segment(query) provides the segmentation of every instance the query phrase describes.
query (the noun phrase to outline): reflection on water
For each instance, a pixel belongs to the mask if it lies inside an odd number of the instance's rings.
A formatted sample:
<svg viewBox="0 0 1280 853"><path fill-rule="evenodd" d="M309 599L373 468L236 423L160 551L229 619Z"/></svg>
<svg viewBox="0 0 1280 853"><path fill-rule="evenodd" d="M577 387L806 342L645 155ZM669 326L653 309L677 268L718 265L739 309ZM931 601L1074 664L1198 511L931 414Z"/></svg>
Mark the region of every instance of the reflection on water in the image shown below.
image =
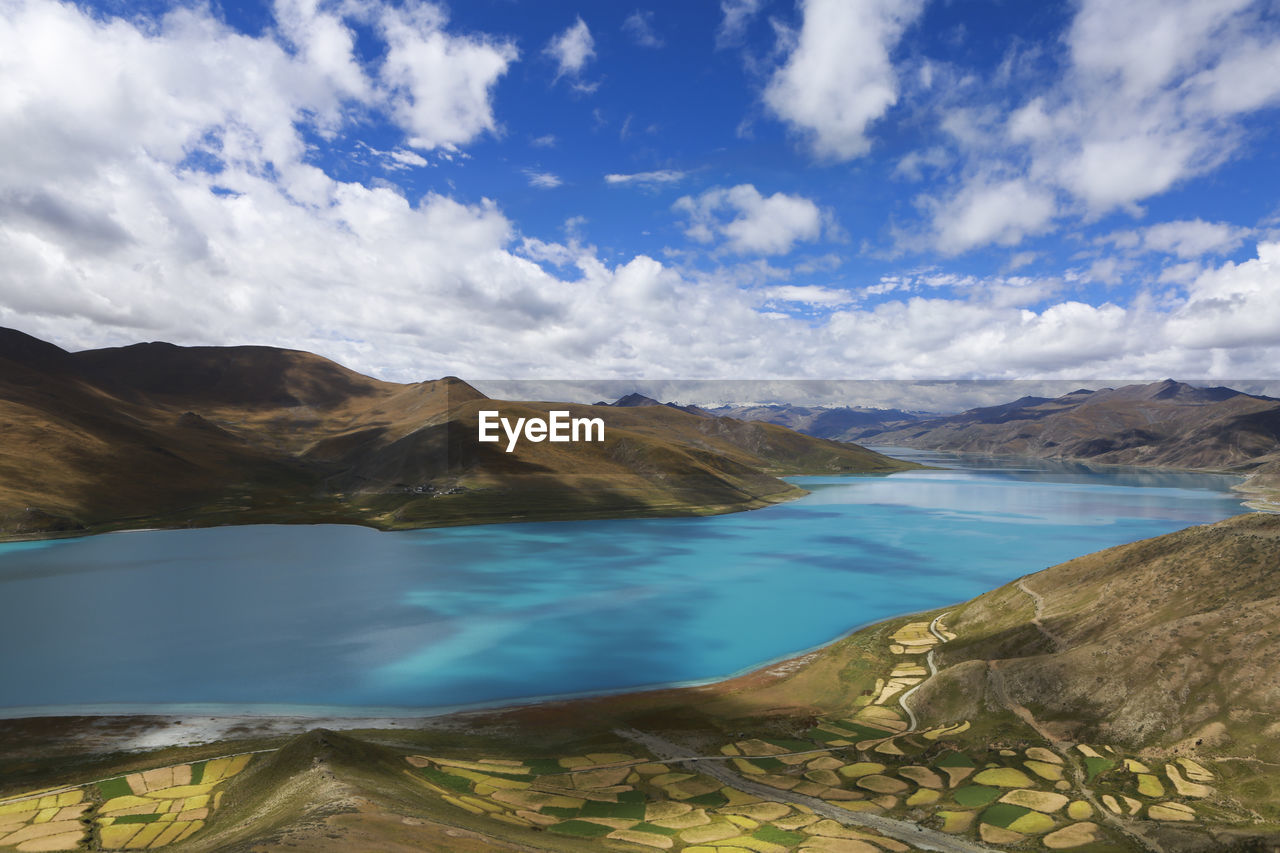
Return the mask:
<svg viewBox="0 0 1280 853"><path fill-rule="evenodd" d="M1080 554L1240 512L1229 477L907 451L912 457L951 468L874 477L796 478L813 494L791 504L719 517L504 525L395 533L340 526L264 526L152 532L0 547L0 640L8 651L0 660L0 707L213 704L245 706L431 707L709 679L824 642L861 623L965 599L1011 579Z"/></svg>

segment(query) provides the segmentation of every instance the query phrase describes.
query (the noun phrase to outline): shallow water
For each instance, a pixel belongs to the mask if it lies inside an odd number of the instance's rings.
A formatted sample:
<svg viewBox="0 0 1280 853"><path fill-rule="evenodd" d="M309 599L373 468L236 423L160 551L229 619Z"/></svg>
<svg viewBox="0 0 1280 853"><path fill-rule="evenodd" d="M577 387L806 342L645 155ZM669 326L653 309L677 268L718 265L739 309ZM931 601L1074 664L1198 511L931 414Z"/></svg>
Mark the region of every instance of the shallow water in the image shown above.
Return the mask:
<svg viewBox="0 0 1280 853"><path fill-rule="evenodd" d="M253 526L106 535L72 540L0 545L0 705L8 716L36 712L180 710L288 712L442 707L715 679L827 642L866 622L956 602L1067 558L1243 512L1232 477L902 451L903 455L953 467L876 477L795 477L812 494L795 502L746 513L703 518L539 523L388 533L347 526Z"/></svg>

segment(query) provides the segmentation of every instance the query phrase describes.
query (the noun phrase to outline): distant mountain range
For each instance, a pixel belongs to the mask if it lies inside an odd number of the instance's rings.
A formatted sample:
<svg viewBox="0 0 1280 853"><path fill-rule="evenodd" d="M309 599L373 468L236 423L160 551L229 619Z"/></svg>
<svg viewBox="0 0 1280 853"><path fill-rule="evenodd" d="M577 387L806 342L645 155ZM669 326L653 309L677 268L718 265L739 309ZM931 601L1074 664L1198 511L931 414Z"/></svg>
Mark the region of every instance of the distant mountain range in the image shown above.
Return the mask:
<svg viewBox="0 0 1280 853"><path fill-rule="evenodd" d="M896 409L881 409L861 407L807 407L783 403L748 405L724 405L712 408L678 404L673 402L662 403L656 399L637 393L631 393L610 404L602 401L595 404L619 407L665 406L706 417L728 417L740 420L765 422L783 426L808 435L838 441L853 441L855 434L909 424L933 415L927 413L909 412Z"/></svg>
<svg viewBox="0 0 1280 853"><path fill-rule="evenodd" d="M183 347L157 342L71 353L20 332L0 328L0 535L57 533L123 528L266 522L349 522L389 528L487 521L722 512L765 505L803 493L777 476L788 474L900 470L911 465L850 445L826 441L782 428L660 407L595 407L564 404L493 401L453 376L409 385L378 381L310 353L266 347ZM515 417L543 416L553 408L607 420L606 441L573 445L524 442L513 452L477 441L477 411L488 408Z"/></svg>
<svg viewBox="0 0 1280 853"><path fill-rule="evenodd" d="M1249 488L1274 499L1280 487L1280 399L1249 394L1226 387L1198 387L1168 379L1160 382L1094 390L1080 389L1056 398L1026 396L1010 402L943 416L901 410L854 407L805 407L786 404L724 406L706 409L659 402L634 393L616 402L615 406L665 405L698 414L774 423L816 437L875 445L990 454L1005 454L1100 463L1210 470L1249 475Z"/></svg>
<svg viewBox="0 0 1280 853"><path fill-rule="evenodd" d="M1280 399L1248 394L1224 387L1197 387L1171 380L1092 391L1081 389L1057 398L1025 397L1002 405L973 409L957 415L932 418L889 429L857 430L850 436L872 444L967 452L1026 455L1044 458L1085 460L1107 464L1145 465L1226 471L1252 475L1249 485L1260 488L1280 488Z"/></svg>
<svg viewBox="0 0 1280 853"><path fill-rule="evenodd" d="M709 410L712 414L747 420L763 421L778 424L807 434L839 441L854 441L856 435L914 423L932 415L895 409L881 409L861 407L809 407L784 404L724 406Z"/></svg>

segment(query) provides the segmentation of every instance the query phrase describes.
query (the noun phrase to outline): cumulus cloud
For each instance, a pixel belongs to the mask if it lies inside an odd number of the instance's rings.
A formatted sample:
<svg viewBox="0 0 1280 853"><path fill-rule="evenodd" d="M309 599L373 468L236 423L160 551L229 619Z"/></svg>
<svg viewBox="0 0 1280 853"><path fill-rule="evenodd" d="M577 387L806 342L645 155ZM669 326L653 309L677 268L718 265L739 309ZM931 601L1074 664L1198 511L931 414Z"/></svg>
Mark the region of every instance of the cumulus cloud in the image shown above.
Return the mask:
<svg viewBox="0 0 1280 853"><path fill-rule="evenodd" d="M822 235L824 215L815 202L803 197L779 192L765 197L750 183L728 188L713 188L697 196L683 196L672 207L689 218L685 234L698 242L708 243L723 238L726 250L740 254L786 255L797 242L817 240Z"/></svg>
<svg viewBox="0 0 1280 853"><path fill-rule="evenodd" d="M923 9L923 0L804 0L803 23L785 63L773 75L764 92L765 105L776 116L806 137L814 152L821 157L847 161L869 151L868 127L898 101L898 80L889 53Z"/></svg>
<svg viewBox="0 0 1280 853"><path fill-rule="evenodd" d="M1111 233L1101 240L1122 249L1168 254L1184 259L1200 258L1205 255L1221 255L1237 250L1252 233L1252 229L1221 222L1212 223L1200 219L1165 222L1143 228Z"/></svg>
<svg viewBox="0 0 1280 853"><path fill-rule="evenodd" d="M1023 179L971 181L962 190L935 209L933 215L936 246L945 253L956 254L992 242L1006 246L1018 245L1026 234L1046 230L1055 212L1055 201L1052 193Z"/></svg>
<svg viewBox="0 0 1280 853"><path fill-rule="evenodd" d="M647 256L609 257L579 242L578 220L567 222L565 243L528 239L494 200L461 201L436 193L410 198L385 181L368 185L335 177L313 163L309 147L360 122L365 110L396 118L410 88L389 96L380 60L361 66L364 83L343 69L340 38L307 50L301 23L253 37L230 31L202 7L175 10L159 21L127 21L44 0L9 0L0 21L0 67L7 85L0 101L0 321L72 349L164 339L181 344L269 344L310 350L388 379L539 377L856 376L873 377L1267 376L1280 361L1280 320L1273 309L1280 286L1280 243L1264 240L1251 260L1207 264L1166 297L1095 306L1051 299L1056 283L1039 279L968 279L933 270L887 286L873 308L841 300L842 286L786 284L781 267L682 267ZM780 252L825 233L824 214L810 199L741 186L688 197L684 213L732 251ZM503 52L484 36L452 34L438 18L405 20L414 38L442 39L438 59L471 68L471 48ZM405 120L404 133L456 147L486 132L484 122L467 125L450 113L433 125L423 114ZM463 90L440 103L479 104L487 76L451 71L439 78ZM810 306L797 319L760 303L769 287L772 300Z"/></svg>
<svg viewBox="0 0 1280 853"><path fill-rule="evenodd" d="M942 124L967 162L961 183L935 205L934 232L942 242L950 230L943 218L989 184L989 172L995 167L1020 180L1037 199L1056 198L1051 215L1032 217L1025 227L974 229L967 245L951 240L951 248L960 250L993 242L1009 243L1043 229L1048 218L1068 215L1094 219L1118 209L1137 213L1139 204L1221 166L1245 142L1244 119L1251 113L1280 103L1280 76L1274 72L1280 51L1280 25L1252 0L1135 0L1121 4L1104 0L1082 0L1066 35L1067 65L1057 81L1006 114L977 113L984 120L974 123L975 110L948 110ZM904 160L911 167L919 158Z"/></svg>
<svg viewBox="0 0 1280 853"><path fill-rule="evenodd" d="M391 107L400 124L410 131L409 144L420 149L452 149L469 142L482 133L496 129L491 100L492 88L519 54L513 44L481 37L448 35L444 30L445 17L440 8L426 3L382 10L379 23L388 48L380 78L390 89Z"/></svg>
<svg viewBox="0 0 1280 853"><path fill-rule="evenodd" d="M566 77L571 80L575 88L584 91L593 91L597 85L582 82L580 77L587 64L595 57L594 39L588 26L582 18L578 17L574 24L550 40L543 52L557 62L556 81Z"/></svg>
<svg viewBox="0 0 1280 853"><path fill-rule="evenodd" d="M636 10L624 20L622 30L631 36L635 43L643 47L656 49L664 46L664 42L658 35L653 25L654 12Z"/></svg>

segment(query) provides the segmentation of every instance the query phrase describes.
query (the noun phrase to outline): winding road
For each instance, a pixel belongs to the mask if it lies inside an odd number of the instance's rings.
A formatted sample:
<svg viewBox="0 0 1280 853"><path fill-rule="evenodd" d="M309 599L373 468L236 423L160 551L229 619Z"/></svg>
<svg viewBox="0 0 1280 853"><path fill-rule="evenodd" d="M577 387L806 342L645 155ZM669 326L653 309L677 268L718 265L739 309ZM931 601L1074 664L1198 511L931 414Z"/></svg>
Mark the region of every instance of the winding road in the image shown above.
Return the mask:
<svg viewBox="0 0 1280 853"><path fill-rule="evenodd" d="M930 679L937 674L937 669L935 659L936 646L928 651L926 658L926 662L929 669L929 676L908 690L899 697L899 703L909 718L910 726L903 734L919 730L919 722L914 712L907 704L906 700ZM929 631L938 639L940 644L949 641L937 628L938 623L952 611L947 611L938 615L930 622Z"/></svg>

